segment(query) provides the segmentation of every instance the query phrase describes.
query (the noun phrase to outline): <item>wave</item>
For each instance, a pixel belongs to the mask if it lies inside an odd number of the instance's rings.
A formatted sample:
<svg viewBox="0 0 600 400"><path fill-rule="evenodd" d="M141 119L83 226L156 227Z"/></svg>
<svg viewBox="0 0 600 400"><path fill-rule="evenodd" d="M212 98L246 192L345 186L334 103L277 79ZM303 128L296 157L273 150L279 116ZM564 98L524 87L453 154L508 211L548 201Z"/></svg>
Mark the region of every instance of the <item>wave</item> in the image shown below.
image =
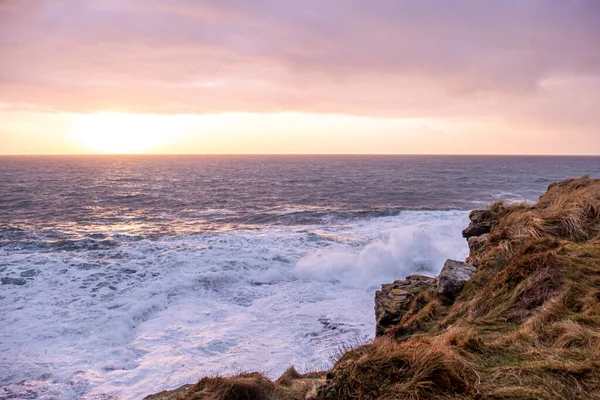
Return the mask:
<svg viewBox="0 0 600 400"><path fill-rule="evenodd" d="M27 386L39 397L51 395L58 399L99 396L131 399L196 380L200 376L259 369L273 376L283 372L291 363L302 369L326 367L330 356L340 343L373 336L374 328L372 309L373 289L383 283L413 273L436 274L446 257L459 258L466 254L466 244L459 236L467 221L467 213L460 211L411 212L386 217L339 221L334 224L303 226L273 226L189 235L165 236L152 240L120 241L118 246L80 247L76 250L45 252L0 248L0 277L19 278L22 273L29 274L26 285L4 284L0 304L0 334L3 338L0 354L0 383L8 393L15 393ZM77 397L68 386L72 380L78 382ZM102 242L111 236L107 234L95 240ZM28 380L20 389L14 384ZM48 376L33 383L32 378ZM13 398L26 398L17 393Z"/></svg>
<svg viewBox="0 0 600 400"><path fill-rule="evenodd" d="M349 249L345 251L335 250L322 250L313 252L299 260L296 271L298 276L303 279L315 279L336 282L355 287L372 287L385 282L403 278L414 273L429 275L436 275L446 259L454 257L462 258L466 257L463 251L456 251L464 247L461 236L449 235L450 230L446 222L432 221L409 224L392 230L387 234L385 239L379 239L365 246L358 251Z"/></svg>

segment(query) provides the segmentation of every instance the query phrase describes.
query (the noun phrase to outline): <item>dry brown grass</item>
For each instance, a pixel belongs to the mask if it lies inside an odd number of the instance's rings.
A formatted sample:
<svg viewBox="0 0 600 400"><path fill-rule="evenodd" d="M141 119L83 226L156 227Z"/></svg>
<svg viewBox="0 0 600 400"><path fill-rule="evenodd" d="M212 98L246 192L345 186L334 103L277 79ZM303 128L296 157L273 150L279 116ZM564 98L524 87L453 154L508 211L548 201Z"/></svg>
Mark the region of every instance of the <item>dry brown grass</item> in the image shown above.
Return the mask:
<svg viewBox="0 0 600 400"><path fill-rule="evenodd" d="M507 250L512 250L514 246L525 240L543 237L550 237L577 242L593 239L600 234L600 185L597 181L586 176L579 179L571 179L550 185L548 190L534 205L520 204L506 206L497 204L492 207L501 215L498 225L494 227L492 240Z"/></svg>
<svg viewBox="0 0 600 400"><path fill-rule="evenodd" d="M194 387L194 393L189 400L195 399L216 400L224 399L229 400L248 400L252 399L261 400L267 400L274 399L276 388L274 384L262 375L258 373L248 373L229 378L218 377L212 378L204 378Z"/></svg>
<svg viewBox="0 0 600 400"><path fill-rule="evenodd" d="M300 374L291 366L279 379L273 382L260 373L245 373L229 377L206 377L202 379L195 385L187 385L175 391L167 391L146 398L146 400L304 400L311 391L316 393L316 388L324 383L324 373L318 373Z"/></svg>
<svg viewBox="0 0 600 400"><path fill-rule="evenodd" d="M477 391L470 382L477 380L477 374L465 359L456 354L438 337L420 339L409 342L398 342L392 339L384 337L378 339L373 343L350 353L337 364L335 379L342 384L329 386L322 389L320 395L325 398L348 399L386 398L393 399L417 399L427 395L445 396L447 392L465 394Z"/></svg>
<svg viewBox="0 0 600 400"><path fill-rule="evenodd" d="M400 340L405 337L420 331L425 331L433 325L435 325L440 314L445 309L442 306L442 299L438 299L434 291L425 291L417 295L409 308L398 325L391 328L388 334L393 337Z"/></svg>

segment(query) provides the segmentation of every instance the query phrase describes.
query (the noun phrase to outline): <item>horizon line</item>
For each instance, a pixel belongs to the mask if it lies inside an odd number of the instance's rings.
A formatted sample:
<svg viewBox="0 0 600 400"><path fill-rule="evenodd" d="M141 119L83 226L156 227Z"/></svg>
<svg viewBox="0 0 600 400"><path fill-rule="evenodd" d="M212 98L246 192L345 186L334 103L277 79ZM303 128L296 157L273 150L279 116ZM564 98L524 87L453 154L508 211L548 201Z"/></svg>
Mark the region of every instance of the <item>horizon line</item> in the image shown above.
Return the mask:
<svg viewBox="0 0 600 400"><path fill-rule="evenodd" d="M600 157L600 154L517 154L481 153L477 154L471 153L8 153L4 154L0 153L0 157L43 157L66 156L95 156L99 157L112 156L138 156L142 157L149 156L331 156L428 156L484 156L533 157Z"/></svg>

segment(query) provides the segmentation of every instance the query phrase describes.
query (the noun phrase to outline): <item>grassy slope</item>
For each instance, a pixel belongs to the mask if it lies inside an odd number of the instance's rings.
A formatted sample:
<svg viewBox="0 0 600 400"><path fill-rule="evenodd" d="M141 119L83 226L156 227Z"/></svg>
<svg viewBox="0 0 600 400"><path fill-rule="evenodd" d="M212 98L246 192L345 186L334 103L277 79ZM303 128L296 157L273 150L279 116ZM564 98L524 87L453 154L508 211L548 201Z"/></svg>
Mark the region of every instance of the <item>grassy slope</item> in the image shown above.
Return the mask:
<svg viewBox="0 0 600 400"><path fill-rule="evenodd" d="M600 399L600 180L584 178L553 184L534 206L523 204L507 206L497 202L490 207L498 219L491 232L489 242L470 257L480 268L453 303L447 303L431 290L419 295L401 322L372 343L352 350L343 355L324 380L322 375L301 376L290 370L274 384L257 374L228 378L208 378L176 395L161 398L194 399L303 399L307 392L319 399Z"/></svg>

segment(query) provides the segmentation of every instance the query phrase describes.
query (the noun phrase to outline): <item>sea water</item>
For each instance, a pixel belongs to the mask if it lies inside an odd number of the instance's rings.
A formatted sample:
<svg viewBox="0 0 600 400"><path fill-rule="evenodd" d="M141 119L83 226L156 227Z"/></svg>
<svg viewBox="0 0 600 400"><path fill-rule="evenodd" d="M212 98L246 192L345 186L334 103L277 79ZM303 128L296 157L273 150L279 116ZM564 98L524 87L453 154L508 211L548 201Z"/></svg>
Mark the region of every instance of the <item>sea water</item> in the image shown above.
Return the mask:
<svg viewBox="0 0 600 400"><path fill-rule="evenodd" d="M0 157L0 388L0 399L138 399L148 394L194 382L204 376L257 370L274 379L292 364L302 372L329 368L333 354L346 344L368 342L374 335L373 296L380 285L416 273L436 276L447 258L464 259L469 251L460 233L468 225L468 212L496 200L534 201L552 181L589 174L600 176L600 157L364 156L76 156L70 157Z"/></svg>

